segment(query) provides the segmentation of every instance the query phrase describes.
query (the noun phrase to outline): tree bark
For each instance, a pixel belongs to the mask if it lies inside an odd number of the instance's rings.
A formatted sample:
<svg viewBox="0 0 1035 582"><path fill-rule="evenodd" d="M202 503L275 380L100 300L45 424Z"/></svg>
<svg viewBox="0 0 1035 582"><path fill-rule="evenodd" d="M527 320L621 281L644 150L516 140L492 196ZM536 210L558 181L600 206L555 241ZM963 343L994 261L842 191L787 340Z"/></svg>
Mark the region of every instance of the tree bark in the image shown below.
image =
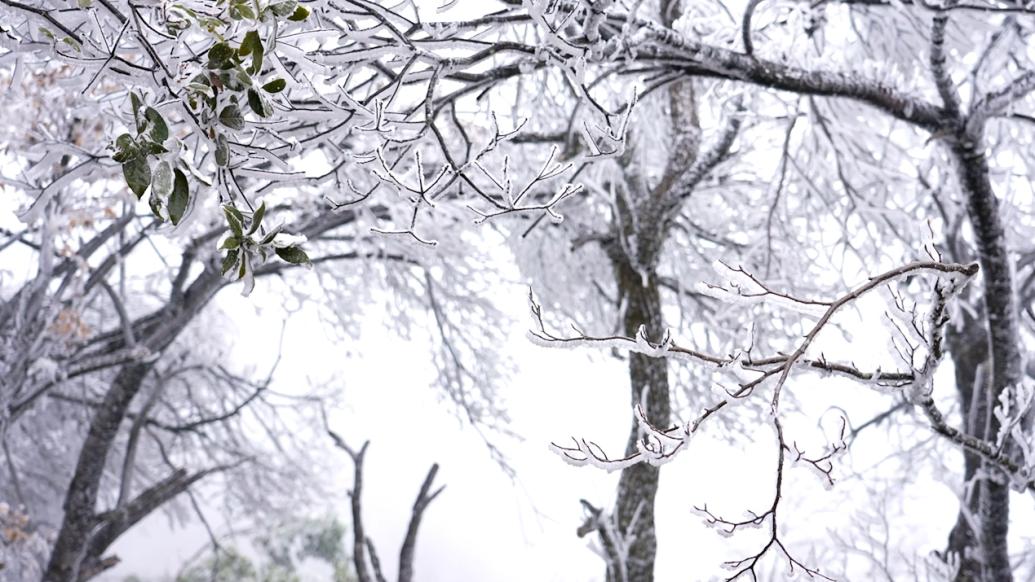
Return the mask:
<svg viewBox="0 0 1035 582"><path fill-rule="evenodd" d="M626 541L625 569L627 582L652 582L656 551L655 519L654 506L659 484L659 468L646 463L638 463L624 470L620 476L616 504L618 534ZM648 340L658 342L664 329L661 312L661 302L656 272L648 272L645 279L627 263L615 264L616 275L627 306L623 315L624 333L634 338L640 326L644 325ZM644 404L647 417L654 426L667 427L670 422L671 410L667 362L664 358L654 358L638 353L630 353L628 364L632 406ZM627 455L636 452L641 433L638 422L634 419L626 448Z"/></svg>
<svg viewBox="0 0 1035 582"><path fill-rule="evenodd" d="M963 432L979 438L990 410L986 401L988 395L983 386L987 381L987 372L979 368L988 364L988 343L982 320L964 313L962 325L957 329L951 326L946 337L955 368L955 380L964 421ZM981 465L981 457L964 449L964 482L966 486L956 522L949 536L947 551L960 557L960 567L954 582L980 582L982 576L979 532L972 527L972 519L980 515L980 501L982 494L982 480L974 480Z"/></svg>
<svg viewBox="0 0 1035 582"><path fill-rule="evenodd" d="M967 203L968 214L975 236L983 280L983 299L988 347L990 352L990 375L985 399L981 394L974 396L990 407L995 405L1003 391L1019 384L1022 378L1022 360L1019 341L1019 328L1012 270L998 201L991 186L983 136L983 126L963 123L950 144ZM986 582L1009 582L1013 580L1008 551L1007 536L1009 525L1009 485L996 477L1000 474L996 467L987 466L988 477L981 479L979 502L979 540L982 558L982 579ZM980 438L993 443L1000 425L993 415L986 414L987 422L977 428Z"/></svg>
<svg viewBox="0 0 1035 582"><path fill-rule="evenodd" d="M80 453L73 478L69 486L63 506L65 514L42 582L77 582L80 577L80 567L86 557L87 547L96 527L100 525L95 514L99 487L110 450L131 402L152 367L151 362L125 366L116 376L102 403L91 422L88 433Z"/></svg>

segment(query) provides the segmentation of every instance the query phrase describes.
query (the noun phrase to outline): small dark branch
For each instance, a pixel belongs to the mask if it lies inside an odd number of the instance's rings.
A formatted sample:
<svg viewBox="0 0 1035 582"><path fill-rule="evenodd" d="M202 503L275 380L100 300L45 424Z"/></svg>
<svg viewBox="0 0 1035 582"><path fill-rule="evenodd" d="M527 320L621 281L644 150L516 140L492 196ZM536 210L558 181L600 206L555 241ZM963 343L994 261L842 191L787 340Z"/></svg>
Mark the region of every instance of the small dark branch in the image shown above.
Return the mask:
<svg viewBox="0 0 1035 582"><path fill-rule="evenodd" d="M576 335L572 337L558 336L546 330L541 307L530 292L530 308L537 328L530 332L531 338L542 345L549 347L564 345L601 345L624 348L653 357L675 357L722 368L732 366L759 374L754 379L737 385L737 389L728 391L728 396L686 423L668 428L655 427L641 420L641 426L648 438L632 453L617 459L610 458L590 441L573 439L574 446L564 446L552 443L551 448L569 463L577 466L592 465L609 471L620 470L640 462L659 464L667 462L686 445L702 423L732 401L749 396L759 386L771 379L775 379L771 407L774 415L778 411L780 391L794 368L803 367L837 373L876 384L911 389L910 395L933 368L926 365L920 374L898 373L888 376L881 372L867 373L845 364L828 364L823 357L808 360L804 354L820 332L839 310L875 289L914 273L927 272L952 278L948 285L936 285L938 296L943 303L964 287L978 272L978 266L926 261L904 265L876 276L837 299L829 302L794 299L801 304L814 304L824 309L818 320L792 353L763 358L752 358L741 355L720 356L678 346L668 333L657 343L647 340L642 327L635 338L622 336L592 337L573 326ZM937 306L931 320L945 323ZM933 351L939 351L940 340L933 340ZM773 292L759 282L765 292Z"/></svg>
<svg viewBox="0 0 1035 582"><path fill-rule="evenodd" d="M787 460L785 454L792 449L787 445L782 425L778 417L773 417L773 423L777 437L778 444L776 480L772 505L761 513L749 512L751 517L737 521L724 518L708 510L707 506L694 508L704 516L707 524L718 529L725 535L732 535L739 529L757 528L768 524L769 538L758 552L741 559L727 561L723 564L735 572L725 580L729 582L745 577L758 581L757 567L762 558L772 550L777 550L788 562L791 572L798 568L811 579L834 580L820 572L818 568L809 567L792 555L779 537L778 518L784 483L784 472Z"/></svg>
<svg viewBox="0 0 1035 582"><path fill-rule="evenodd" d="M726 79L743 81L770 88L804 94L847 98L867 103L896 118L930 131L937 131L943 128L946 114L940 107L902 92L879 81L864 78L855 73L803 69L772 60L758 58L700 42L686 37L653 21L616 14L608 16L619 27L629 24L648 31L653 39L689 74L708 75Z"/></svg>
<svg viewBox="0 0 1035 582"><path fill-rule="evenodd" d="M812 467L823 480L828 487L834 486L833 471L833 460L843 452L847 450L848 445L845 439L847 426L847 419L843 416L841 416L842 423L837 441L830 445L825 454L815 457L808 457L804 451L799 448L796 442L792 442L792 447L796 456L791 461L802 463Z"/></svg>
<svg viewBox="0 0 1035 582"><path fill-rule="evenodd" d="M344 440L336 433L328 428L327 431L336 446L348 453L354 464L354 472L353 487L349 493L353 523L353 561L358 582L372 582L367 565L367 539L362 518L361 498L363 483L363 462L366 451L369 445L369 441L364 442L361 448L357 451L348 446Z"/></svg>
<svg viewBox="0 0 1035 582"><path fill-rule="evenodd" d="M66 35L74 40L82 46L84 40L76 33L52 15L53 10L46 10L28 5L12 0L0 0L5 5L15 9L35 14L50 23Z"/></svg>
<svg viewBox="0 0 1035 582"><path fill-rule="evenodd" d="M851 444L860 434L864 430L873 426L877 426L897 413L911 406L907 400L903 400L887 410L881 413L876 415L858 426L852 428L848 435L848 444Z"/></svg>
<svg viewBox="0 0 1035 582"><path fill-rule="evenodd" d="M961 106L959 95L954 85L949 71L946 66L947 60L945 49L945 39L946 27L949 17L948 13L939 13L934 16L932 25L930 53L929 61L937 89L948 114L954 119L959 118Z"/></svg>
<svg viewBox="0 0 1035 582"><path fill-rule="evenodd" d="M371 538L367 537L365 540L366 549L369 555L371 567L377 582L387 582L383 574L380 561L374 544Z"/></svg>
<svg viewBox="0 0 1035 582"><path fill-rule="evenodd" d="M624 561L621 557L619 547L621 543L613 515L606 512L601 508L596 507L583 498L579 500L584 510L586 517L585 521L577 530L577 535L581 538L595 531L599 536L608 566L608 572L611 576L610 582L627 582L627 569L624 565Z"/></svg>
<svg viewBox="0 0 1035 582"><path fill-rule="evenodd" d="M755 10L762 0L750 0L746 7L742 22L741 34L744 47L745 54L753 57L754 49L752 38L752 20Z"/></svg>
<svg viewBox="0 0 1035 582"><path fill-rule="evenodd" d="M363 480L363 462L370 441L366 441L358 451L350 447L341 436L327 427L327 432L336 446L346 452L354 462L354 480L352 489L349 493L351 500L351 508L353 523L353 560L358 582L385 582L377 552L372 540L366 534L362 518L361 503ZM414 570L414 561L418 531L424 512L428 506L443 490L445 486L432 490L433 482L438 470L438 463L431 466L414 503L406 535L400 551L398 582L412 582ZM326 413L322 420L327 425ZM371 564L368 570L367 558ZM369 570L373 571L372 577Z"/></svg>
<svg viewBox="0 0 1035 582"><path fill-rule="evenodd" d="M977 454L987 461L1003 470L1010 476L1024 479L1024 487L1030 491L1035 491L1035 480L1022 476L1022 467L1005 452L1000 450L991 443L962 432L947 423L943 414L937 407L933 399L929 397L917 403L930 422L933 431L967 450Z"/></svg>
<svg viewBox="0 0 1035 582"><path fill-rule="evenodd" d="M732 112L714 144L700 155L667 194L665 203L667 207L666 212L669 218L679 210L681 204L691 196L699 184L722 162L726 159L739 132L742 124L744 111L742 101L738 99Z"/></svg>
<svg viewBox="0 0 1035 582"><path fill-rule="evenodd" d="M432 465L421 487L413 508L406 535L400 553L398 582L411 582L413 578L414 566L414 561L418 531L424 512L429 504L443 491L444 485L431 492L431 488L439 467L437 463Z"/></svg>
<svg viewBox="0 0 1035 582"><path fill-rule="evenodd" d="M1010 83L998 90L987 94L973 106L973 110L968 121L972 133L978 128L983 126L985 120L999 114L1016 101L1025 97L1035 89L1035 71L1028 71Z"/></svg>

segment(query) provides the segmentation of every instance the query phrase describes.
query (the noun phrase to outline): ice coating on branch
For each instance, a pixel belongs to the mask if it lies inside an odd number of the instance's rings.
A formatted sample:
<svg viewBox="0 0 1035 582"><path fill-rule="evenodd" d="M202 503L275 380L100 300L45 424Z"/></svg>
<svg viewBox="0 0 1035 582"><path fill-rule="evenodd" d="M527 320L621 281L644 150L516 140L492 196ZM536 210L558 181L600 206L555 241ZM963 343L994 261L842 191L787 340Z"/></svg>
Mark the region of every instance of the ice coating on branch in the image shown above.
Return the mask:
<svg viewBox="0 0 1035 582"><path fill-rule="evenodd" d="M996 447L1002 451L1012 447L1019 456L1020 466L1019 470L1010 475L1012 487L1019 492L1026 490L1035 472L1035 432L1030 427L1026 427L1025 418L1030 417L1032 406L1035 402L1035 382L1029 377L1025 377L1021 384L1008 387L999 395L998 403L993 412L1000 425L996 440Z"/></svg>
<svg viewBox="0 0 1035 582"><path fill-rule="evenodd" d="M931 397L933 393L933 379L935 366L929 365L920 370L915 372L913 381L905 387L904 391L907 399L912 405L921 404Z"/></svg>
<svg viewBox="0 0 1035 582"><path fill-rule="evenodd" d="M52 382L56 381L63 376L63 374L59 364L51 358L46 357L42 357L35 360L30 367L30 374L35 376L41 380L47 382Z"/></svg>
<svg viewBox="0 0 1035 582"><path fill-rule="evenodd" d="M700 283L695 287L698 292L727 303L747 305L767 303L779 308L811 317L822 317L831 306L827 303L804 300L770 290L742 268L735 268L721 261L717 260L712 263L712 267L721 278L729 283L729 287Z"/></svg>
<svg viewBox="0 0 1035 582"><path fill-rule="evenodd" d="M637 330L635 351L648 356L660 358L666 356L673 343L670 329L666 329L660 342L656 345L652 344L647 337L646 329L644 325L640 325Z"/></svg>

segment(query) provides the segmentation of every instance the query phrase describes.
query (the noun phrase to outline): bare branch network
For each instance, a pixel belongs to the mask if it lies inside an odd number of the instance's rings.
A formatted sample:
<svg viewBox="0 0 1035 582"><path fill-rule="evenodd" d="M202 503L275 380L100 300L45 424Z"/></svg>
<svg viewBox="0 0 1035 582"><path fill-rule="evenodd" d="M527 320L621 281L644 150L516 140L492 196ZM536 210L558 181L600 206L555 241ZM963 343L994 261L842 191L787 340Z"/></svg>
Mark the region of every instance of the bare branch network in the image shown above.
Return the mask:
<svg viewBox="0 0 1035 582"><path fill-rule="evenodd" d="M532 293L528 297L535 327L529 333L534 342L545 347L581 346L627 350L656 358L674 358L712 367L727 373L744 372L755 377L727 390L728 395L681 425L669 427L652 426L641 405L634 410L641 429L636 453L615 459L593 441L573 437L571 445L552 443L550 447L571 465L596 467L608 471L622 470L637 463L666 464L686 448L704 421L726 407L749 397L765 385L773 391L770 399L771 423L777 438L777 473L772 507L745 520L730 520L714 514L705 506L698 508L708 523L725 535L768 524L771 537L756 555L724 564L734 572L729 581L748 574L754 579L757 563L769 550L777 550L787 558L792 572L796 567L811 577L831 579L796 559L778 538L777 517L787 463L801 463L813 469L827 486L834 486L833 460L847 449L843 417L839 440L821 454L810 456L786 438L780 418L780 394L793 370L818 372L859 381L884 393L900 393L928 417L931 429L964 449L978 454L1001 469L1017 490L1035 490L1031 475L1035 464L1020 464L1005 451L1003 435L1018 426L1018 413L1010 414L1012 398L1004 395L1006 404L997 409L1004 418L1004 431L994 443L970 438L948 425L933 399L933 376L944 355L943 336L951 303L978 272L978 266L929 261L908 264L869 278L867 282L829 302L794 297L774 290L745 270L721 265L720 273L730 276L729 287L707 286L717 296L727 295L729 301L771 302L778 307L819 316L802 341L787 353L773 356L756 356L747 351L725 356L706 353L679 345L668 330L660 343L649 342L642 328L636 338L620 336L599 337L587 335L572 323L575 335L561 336L547 330L541 306ZM904 360L911 366L908 371L863 371L849 363L828 362L824 357L810 359L805 355L821 331L838 312L873 291L920 273L935 276L933 302L925 324L915 327L923 339L926 353L919 366L912 367L913 357ZM1032 388L1025 386L1011 409L1025 411L1032 400ZM1029 453L1024 462L1035 460Z"/></svg>

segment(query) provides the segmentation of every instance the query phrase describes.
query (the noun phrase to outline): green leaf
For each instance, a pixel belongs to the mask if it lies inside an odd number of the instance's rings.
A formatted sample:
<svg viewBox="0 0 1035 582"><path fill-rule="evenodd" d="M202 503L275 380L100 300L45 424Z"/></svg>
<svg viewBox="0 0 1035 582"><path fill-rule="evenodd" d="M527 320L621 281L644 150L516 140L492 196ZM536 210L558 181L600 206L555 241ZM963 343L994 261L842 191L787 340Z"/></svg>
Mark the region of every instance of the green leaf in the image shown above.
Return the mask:
<svg viewBox="0 0 1035 582"><path fill-rule="evenodd" d="M264 50L262 42L257 31L253 30L246 33L238 52L242 56L251 55L252 59L251 64L247 70L252 75L258 74L261 70L264 56Z"/></svg>
<svg viewBox="0 0 1035 582"><path fill-rule="evenodd" d="M232 250L240 248L241 244L241 239L234 237L228 237L222 244L219 249Z"/></svg>
<svg viewBox="0 0 1035 582"><path fill-rule="evenodd" d="M249 106L256 114L263 118L271 117L273 111L271 106L262 95L253 89L248 89L247 94Z"/></svg>
<svg viewBox="0 0 1035 582"><path fill-rule="evenodd" d="M232 129L239 130L244 128L245 122L243 117L239 109L236 105L231 104L223 108L220 112L219 119L222 124Z"/></svg>
<svg viewBox="0 0 1035 582"><path fill-rule="evenodd" d="M217 165L224 167L228 166L229 160L229 148L228 143L224 134L221 133L217 135L216 142L215 158Z"/></svg>
<svg viewBox="0 0 1035 582"><path fill-rule="evenodd" d="M221 274L224 275L232 269L238 260L239 251L235 249L228 252L224 258L222 262L221 270Z"/></svg>
<svg viewBox="0 0 1035 582"><path fill-rule="evenodd" d="M245 222L243 213L238 209L234 206L229 204L223 206L224 210L231 213L239 222L242 226Z"/></svg>
<svg viewBox="0 0 1035 582"><path fill-rule="evenodd" d="M226 25L221 19L205 16L198 19L199 24L209 32L213 34L218 34L218 29ZM220 68L217 66L210 66L210 68Z"/></svg>
<svg viewBox="0 0 1035 582"><path fill-rule="evenodd" d="M117 137L115 142L116 152L112 157L116 162L123 163L138 154L138 147L130 134L124 133Z"/></svg>
<svg viewBox="0 0 1035 582"><path fill-rule="evenodd" d="M266 211L265 201L263 201L253 215L249 230L247 232L248 236L254 234L260 227Z"/></svg>
<svg viewBox="0 0 1035 582"><path fill-rule="evenodd" d="M261 44L257 30L251 30L246 33L238 50L238 54L241 56L248 56L252 51L254 47L254 44L257 40Z"/></svg>
<svg viewBox="0 0 1035 582"><path fill-rule="evenodd" d="M244 19L255 20L255 13L251 6L246 2L234 2L229 9L229 14L232 19L237 20L242 20Z"/></svg>
<svg viewBox="0 0 1035 582"><path fill-rule="evenodd" d="M131 91L130 94L131 105L138 134L143 128L143 122L140 117L139 112L142 105L142 102L140 98L136 93Z"/></svg>
<svg viewBox="0 0 1035 582"><path fill-rule="evenodd" d="M141 155L130 157L123 165L123 173L128 186L134 193L138 199L141 198L151 182L151 171L146 157Z"/></svg>
<svg viewBox="0 0 1035 582"><path fill-rule="evenodd" d="M225 88L231 91L242 91L246 86L242 79L251 79L242 70L240 75L238 74L238 70L226 70L219 73L219 78Z"/></svg>
<svg viewBox="0 0 1035 582"><path fill-rule="evenodd" d="M236 238L240 239L244 237L243 226L243 215L235 207L228 205L224 205L223 208L228 225Z"/></svg>
<svg viewBox="0 0 1035 582"><path fill-rule="evenodd" d="M168 208L171 221L174 225L178 225L185 213L189 200L189 187L186 175L180 170L176 168L175 172L173 189L168 202Z"/></svg>
<svg viewBox="0 0 1035 582"><path fill-rule="evenodd" d="M263 85L262 88L265 91L272 94L278 93L282 91L286 88L286 81L282 78L277 78Z"/></svg>
<svg viewBox="0 0 1035 582"><path fill-rule="evenodd" d="M225 68L229 64L235 53L234 49L229 44L221 42L214 45L209 49L208 56L208 69L218 69Z"/></svg>
<svg viewBox="0 0 1035 582"><path fill-rule="evenodd" d="M299 247L286 247L282 248L277 248L275 253L283 260L289 263L299 265L310 265L312 264L307 254Z"/></svg>
<svg viewBox="0 0 1035 582"><path fill-rule="evenodd" d="M142 150L145 154L154 155L158 155L169 152L163 146L157 143L148 141L143 144Z"/></svg>
<svg viewBox="0 0 1035 582"><path fill-rule="evenodd" d="M154 141L160 144L164 142L169 136L169 129L164 119L158 111L151 107L147 107L144 114L146 119L152 123L151 128L150 135Z"/></svg>
<svg viewBox="0 0 1035 582"><path fill-rule="evenodd" d="M152 197L157 197L164 198L170 195L173 190L173 173L171 165L166 161L162 161L157 164L153 173L151 185L152 185Z"/></svg>
<svg viewBox="0 0 1035 582"><path fill-rule="evenodd" d="M306 7L302 6L298 6L290 16L288 16L287 20L295 22L298 22L306 20L310 13L310 12Z"/></svg>
<svg viewBox="0 0 1035 582"><path fill-rule="evenodd" d="M283 18L292 16L296 10L298 5L296 0L289 0L282 2L274 3L269 6L270 11L277 16Z"/></svg>

